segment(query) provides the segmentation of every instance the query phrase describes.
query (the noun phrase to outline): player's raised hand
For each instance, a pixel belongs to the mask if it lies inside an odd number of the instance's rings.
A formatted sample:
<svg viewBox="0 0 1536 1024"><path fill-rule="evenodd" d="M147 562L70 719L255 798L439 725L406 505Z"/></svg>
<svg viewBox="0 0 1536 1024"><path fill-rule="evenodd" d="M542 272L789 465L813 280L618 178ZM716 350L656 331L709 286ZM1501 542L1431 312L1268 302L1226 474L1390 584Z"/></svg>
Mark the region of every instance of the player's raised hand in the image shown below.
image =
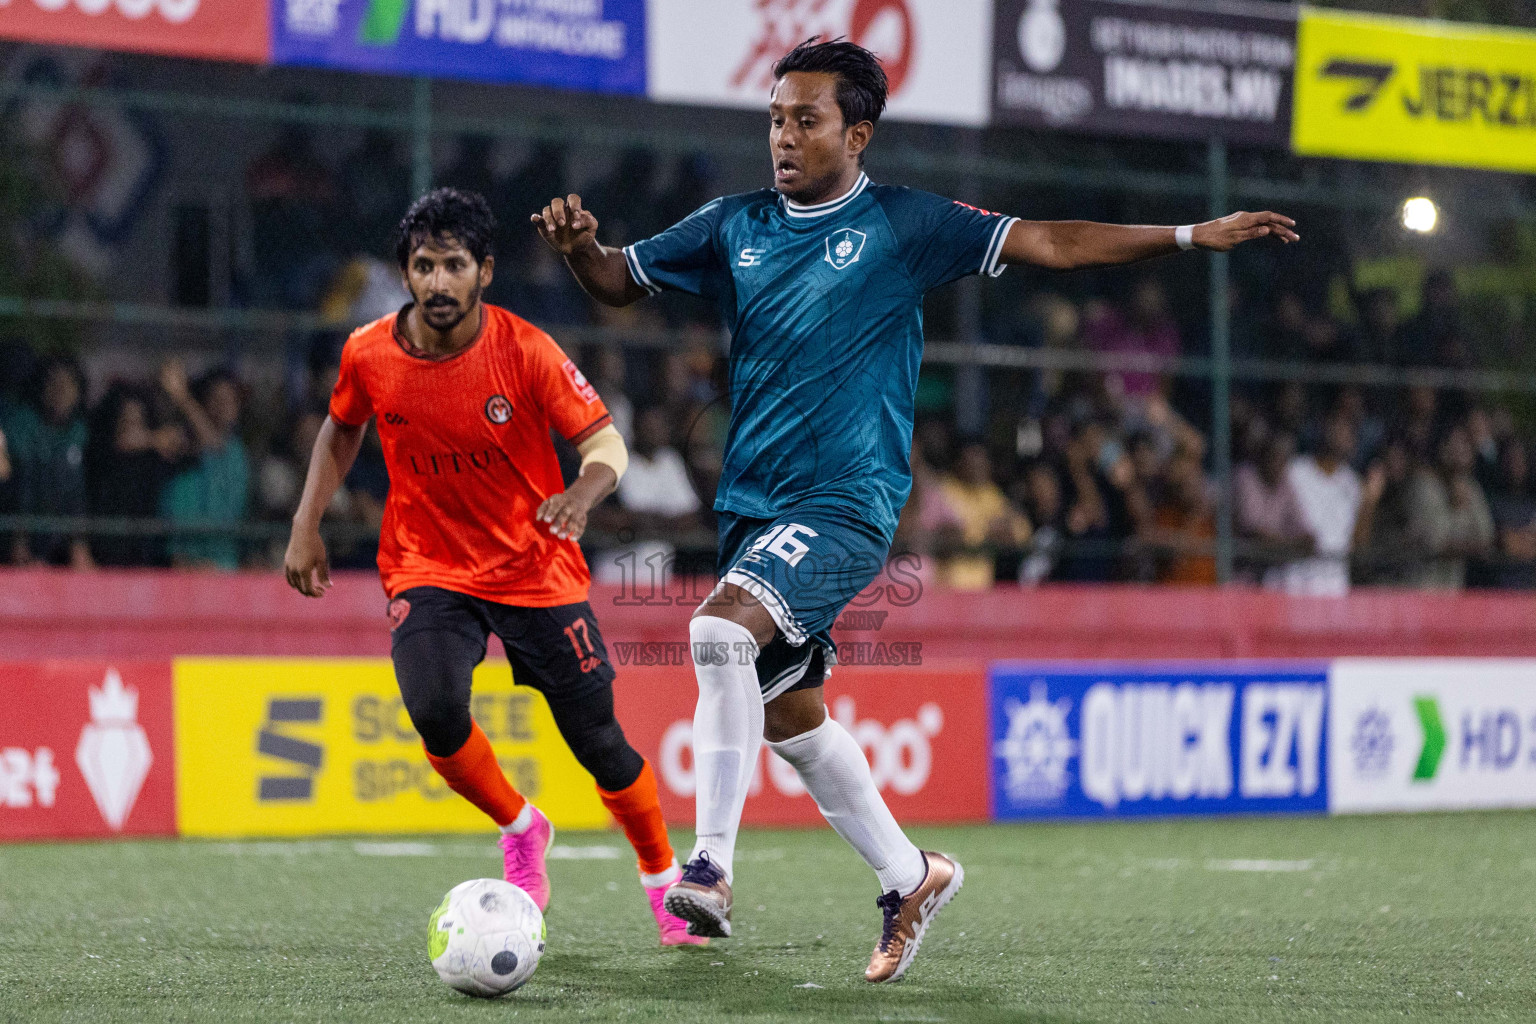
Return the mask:
<svg viewBox="0 0 1536 1024"><path fill-rule="evenodd" d="M548 523L551 533L559 539L578 541L583 534L587 523L587 503L578 497L567 492L551 496L542 503L536 513L536 519L540 522Z"/></svg>
<svg viewBox="0 0 1536 1024"><path fill-rule="evenodd" d="M1191 240L1200 248L1222 252L1229 251L1241 243L1262 237L1277 237L1284 243L1299 241L1299 236L1294 230L1295 220L1277 213L1265 211L1261 212L1236 212L1220 219L1194 225Z"/></svg>
<svg viewBox="0 0 1536 1024"><path fill-rule="evenodd" d="M320 598L331 586L326 549L318 530L303 530L296 527L290 535L290 540L285 556L285 575L289 585L307 597Z"/></svg>
<svg viewBox="0 0 1536 1024"><path fill-rule="evenodd" d="M580 196L573 193L564 199L556 198L538 214L533 214L530 219L549 246L562 256L567 256L594 243L598 222L594 215L582 207Z"/></svg>

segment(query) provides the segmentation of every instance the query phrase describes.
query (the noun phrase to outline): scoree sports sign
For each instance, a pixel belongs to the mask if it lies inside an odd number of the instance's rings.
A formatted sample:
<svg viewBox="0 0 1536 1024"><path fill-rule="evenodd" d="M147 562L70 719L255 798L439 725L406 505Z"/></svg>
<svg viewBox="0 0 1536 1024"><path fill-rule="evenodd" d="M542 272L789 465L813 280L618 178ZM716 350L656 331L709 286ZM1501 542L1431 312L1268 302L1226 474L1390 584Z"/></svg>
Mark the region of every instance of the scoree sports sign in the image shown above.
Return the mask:
<svg viewBox="0 0 1536 1024"><path fill-rule="evenodd" d="M0 0L0 38L95 48L138 51L176 56L256 62L271 60L268 0Z"/></svg>
<svg viewBox="0 0 1536 1024"><path fill-rule="evenodd" d="M179 822L182 834L197 836L309 835L331 833L484 832L489 826L483 814L447 788L430 766L405 712L388 659L261 660L257 659L179 659L175 667ZM489 662L475 672L472 712L490 739L504 770L521 792L537 803L557 826L600 829L610 820L588 776L567 749L540 694L514 685L506 662Z"/></svg>
<svg viewBox="0 0 1536 1024"><path fill-rule="evenodd" d="M649 0L648 96L659 101L766 109L773 81L772 64L809 36L844 37L868 47L882 58L890 83L889 118L978 125L987 120L987 85L991 44L991 3L949 0Z"/></svg>
<svg viewBox="0 0 1536 1024"><path fill-rule="evenodd" d="M1536 660L1346 659L1335 662L1331 671L1335 718L1329 746L1331 809L1339 813L1511 807L1536 807Z"/></svg>
<svg viewBox="0 0 1536 1024"><path fill-rule="evenodd" d="M1299 154L1529 171L1536 168L1536 34L1446 23L1326 12L1304 8L1300 19L1293 147Z"/></svg>
<svg viewBox="0 0 1536 1024"><path fill-rule="evenodd" d="M829 710L863 746L876 783L896 817L903 823L985 821L988 812L985 739L985 678L981 669L876 668L836 667L826 689ZM633 745L654 763L660 784L663 810L670 824L689 824L694 820L696 783L692 749L692 716L698 693L690 664L673 667L620 667L616 688L618 717ZM823 820L793 768L765 747L757 764L742 820L749 825L812 825Z"/></svg>
<svg viewBox="0 0 1536 1024"><path fill-rule="evenodd" d="M167 662L32 662L0 665L0 839L108 837L118 835L171 835L176 831L171 669Z"/></svg>

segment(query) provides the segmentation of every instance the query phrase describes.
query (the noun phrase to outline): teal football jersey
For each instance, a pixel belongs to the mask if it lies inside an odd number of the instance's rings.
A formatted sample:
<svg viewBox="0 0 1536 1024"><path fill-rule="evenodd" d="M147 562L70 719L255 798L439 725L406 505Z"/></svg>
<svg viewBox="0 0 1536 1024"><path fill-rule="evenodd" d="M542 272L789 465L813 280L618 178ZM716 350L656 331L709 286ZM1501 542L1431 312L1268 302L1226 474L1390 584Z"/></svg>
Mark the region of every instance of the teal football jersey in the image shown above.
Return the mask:
<svg viewBox="0 0 1536 1024"><path fill-rule="evenodd" d="M838 199L811 207L792 203L772 188L713 200L665 232L623 250L633 279L652 293L671 288L717 301L731 334L729 431L715 508L769 520L803 504L828 503L854 510L890 538L912 487L909 462L916 388L923 346L922 303L926 291L969 274L998 275L1004 239L1015 220L918 190L872 184L862 173L855 187Z"/></svg>

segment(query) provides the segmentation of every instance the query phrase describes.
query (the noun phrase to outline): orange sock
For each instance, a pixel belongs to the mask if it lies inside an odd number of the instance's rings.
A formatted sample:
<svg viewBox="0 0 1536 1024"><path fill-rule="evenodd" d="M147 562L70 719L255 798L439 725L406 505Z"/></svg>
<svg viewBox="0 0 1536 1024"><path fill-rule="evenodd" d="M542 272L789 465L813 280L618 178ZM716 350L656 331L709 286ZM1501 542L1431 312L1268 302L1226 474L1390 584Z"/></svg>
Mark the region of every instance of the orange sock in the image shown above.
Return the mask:
<svg viewBox="0 0 1536 1024"><path fill-rule="evenodd" d="M641 873L655 875L669 871L675 860L660 808L657 781L648 759L635 782L620 792L608 792L598 786L598 792L604 805L617 819L638 856Z"/></svg>
<svg viewBox="0 0 1536 1024"><path fill-rule="evenodd" d="M457 752L445 758L425 752L429 762L450 787L492 818L498 826L510 825L526 804L525 798L515 790L500 768L490 742L478 724L474 722L469 739Z"/></svg>

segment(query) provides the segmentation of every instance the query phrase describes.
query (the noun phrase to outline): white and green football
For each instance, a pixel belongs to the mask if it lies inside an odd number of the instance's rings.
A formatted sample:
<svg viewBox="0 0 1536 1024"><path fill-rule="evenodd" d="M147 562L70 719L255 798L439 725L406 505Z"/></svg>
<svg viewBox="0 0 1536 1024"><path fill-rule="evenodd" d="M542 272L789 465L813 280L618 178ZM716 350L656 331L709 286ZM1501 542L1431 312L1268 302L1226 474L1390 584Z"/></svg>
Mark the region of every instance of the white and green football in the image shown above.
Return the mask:
<svg viewBox="0 0 1536 1024"><path fill-rule="evenodd" d="M543 916L530 896L521 889L500 879L476 879L457 884L444 898L429 920L428 955L441 980L458 991L476 997L493 998L516 990L532 977L545 947L545 925Z"/></svg>

